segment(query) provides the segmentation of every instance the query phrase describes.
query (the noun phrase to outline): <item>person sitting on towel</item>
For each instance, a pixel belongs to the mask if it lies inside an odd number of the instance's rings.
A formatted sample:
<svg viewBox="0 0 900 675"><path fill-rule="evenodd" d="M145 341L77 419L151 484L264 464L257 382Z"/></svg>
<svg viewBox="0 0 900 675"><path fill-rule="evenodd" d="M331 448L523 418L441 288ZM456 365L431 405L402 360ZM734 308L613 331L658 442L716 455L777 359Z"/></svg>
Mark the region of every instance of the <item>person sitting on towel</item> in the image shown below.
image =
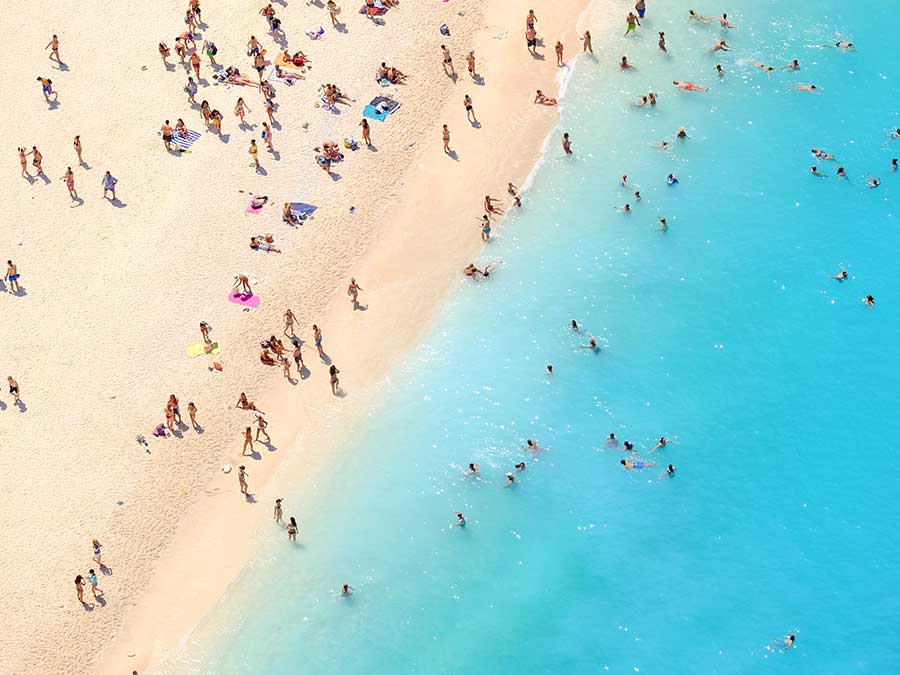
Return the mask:
<svg viewBox="0 0 900 675"><path fill-rule="evenodd" d="M290 225L296 225L300 224L300 220L298 216L292 212L291 203L284 203L283 207L282 216L282 221Z"/></svg>

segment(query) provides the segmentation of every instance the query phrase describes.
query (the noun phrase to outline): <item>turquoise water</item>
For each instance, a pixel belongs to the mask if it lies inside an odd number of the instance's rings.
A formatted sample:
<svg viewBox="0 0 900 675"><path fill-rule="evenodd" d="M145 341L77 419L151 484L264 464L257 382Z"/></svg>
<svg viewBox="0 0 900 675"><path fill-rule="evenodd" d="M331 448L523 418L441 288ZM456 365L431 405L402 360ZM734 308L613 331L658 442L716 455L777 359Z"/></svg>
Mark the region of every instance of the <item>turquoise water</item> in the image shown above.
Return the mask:
<svg viewBox="0 0 900 675"><path fill-rule="evenodd" d="M315 490L288 496L286 514L300 516L302 546L292 547L276 529L241 579L163 672L392 674L399 673L900 673L897 477L894 471L900 360L893 346L900 324L895 210L900 177L886 170L900 143L883 147L889 128L900 126L895 37L900 25L897 2L872 10L833 0L813 4L745 0L730 7L732 54L708 52L720 29L686 22L687 2L649 3L643 35L613 42L576 66L560 122L521 209L505 222L479 262L502 259L505 265L486 283L461 283L429 334L385 386L385 400ZM633 442L653 468L627 472L618 463L626 455L603 444L609 432ZM835 152L850 181L837 181L834 162L818 162L829 178L810 176L812 146ZM798 57L803 70L766 75L746 60L783 64ZM837 30L861 46L856 54L821 48ZM567 326L573 317L605 347L593 354ZM691 137L670 154L654 146L682 126ZM670 80L689 79L713 88L709 94L678 94ZM635 110L629 105L650 87L661 94L656 110ZM786 654L766 647L792 631L797 647ZM571 132L577 155L563 158L558 140L562 130ZM640 205L617 183L623 172L641 188ZM523 459L528 466L509 490L503 476ZM790 90L790 84L813 82L825 90L820 96ZM626 53L639 70L621 74L614 64ZM528 437L547 449L534 458L521 449ZM655 49L658 29L667 32L669 57ZM462 476L469 461L480 464L481 481ZM828 278L841 263L851 276L844 284ZM678 442L656 453L651 449L663 434ZM878 190L865 188L868 173L884 179ZM350 599L337 596L343 581L357 589ZM660 476L669 461L677 466L676 478ZM467 527L454 527L456 511L466 512ZM613 210L628 200L635 209L630 216ZM877 298L874 310L859 302L869 292ZM668 218L669 232L657 231L657 216ZM674 170L681 182L669 188L664 177ZM717 62L728 72L720 82L713 69Z"/></svg>

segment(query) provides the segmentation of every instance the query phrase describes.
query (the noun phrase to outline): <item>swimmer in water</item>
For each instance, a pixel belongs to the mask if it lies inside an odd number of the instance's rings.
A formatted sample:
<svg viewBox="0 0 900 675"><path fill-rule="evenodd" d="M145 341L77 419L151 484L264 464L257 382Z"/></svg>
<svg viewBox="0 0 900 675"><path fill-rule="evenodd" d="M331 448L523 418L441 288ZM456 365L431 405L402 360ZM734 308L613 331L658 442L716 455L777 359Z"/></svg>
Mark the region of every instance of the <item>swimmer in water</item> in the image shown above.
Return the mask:
<svg viewBox="0 0 900 675"><path fill-rule="evenodd" d="M731 50L724 39L718 39L714 44L711 49L712 52L719 51L729 51Z"/></svg>
<svg viewBox="0 0 900 675"><path fill-rule="evenodd" d="M525 462L520 462L515 465L515 469L520 472L525 470L526 466Z"/></svg>
<svg viewBox="0 0 900 675"><path fill-rule="evenodd" d="M462 527L466 526L466 520L463 513L461 512L457 512L456 517L457 515L457 526Z"/></svg>
<svg viewBox="0 0 900 675"><path fill-rule="evenodd" d="M506 475L507 481L504 487L507 488L514 484L515 482L514 474L510 472L509 471Z"/></svg>
<svg viewBox="0 0 900 675"><path fill-rule="evenodd" d="M826 47L839 49L843 51L856 51L854 43L842 40L839 40L831 44L825 45Z"/></svg>
<svg viewBox="0 0 900 675"><path fill-rule="evenodd" d="M867 180L866 183L869 188L878 188L881 183L880 179L875 177L870 176Z"/></svg>
<svg viewBox="0 0 900 675"><path fill-rule="evenodd" d="M635 201L640 202L642 199L639 189L634 192L634 195Z"/></svg>
<svg viewBox="0 0 900 675"><path fill-rule="evenodd" d="M659 217L659 230L663 232L667 232L668 228L667 222L665 217Z"/></svg>
<svg viewBox="0 0 900 675"><path fill-rule="evenodd" d="M844 266L840 264L841 271L834 275L830 275L829 278L838 280L838 281L842 282L848 278L848 273Z"/></svg>
<svg viewBox="0 0 900 675"><path fill-rule="evenodd" d="M607 448L612 448L618 446L618 440L614 433L610 433L605 442Z"/></svg>
<svg viewBox="0 0 900 675"><path fill-rule="evenodd" d="M664 52L668 52L667 51L665 36L665 32L658 32L659 37L658 44L660 50Z"/></svg>
<svg viewBox="0 0 900 675"><path fill-rule="evenodd" d="M783 644L782 651L786 651L790 649L795 646L796 638L794 634L790 634L783 639Z"/></svg>
<svg viewBox="0 0 900 675"><path fill-rule="evenodd" d="M716 71L719 77L724 77L725 73L721 65L717 63L716 67Z"/></svg>
<svg viewBox="0 0 900 675"><path fill-rule="evenodd" d="M624 460L620 460L620 464L627 470L632 470L634 469L641 470L645 468L650 468L656 465L653 463L645 462L638 460L635 461L622 459Z"/></svg>
<svg viewBox="0 0 900 675"><path fill-rule="evenodd" d="M655 106L657 104L656 95L651 91L649 92L648 93L648 99L651 106Z"/></svg>
<svg viewBox="0 0 900 675"><path fill-rule="evenodd" d="M669 145L668 141L664 140L657 144L657 147L666 151L670 151L671 150L671 146Z"/></svg>
<svg viewBox="0 0 900 675"><path fill-rule="evenodd" d="M679 181L677 177L674 173L669 173L666 179L669 185L673 185L678 184Z"/></svg>
<svg viewBox="0 0 900 675"><path fill-rule="evenodd" d="M676 135L677 139L687 139L688 137L684 128L685 127L680 127Z"/></svg>
<svg viewBox="0 0 900 675"><path fill-rule="evenodd" d="M664 447L670 443L677 444L677 443L665 437L661 437L656 445L653 449L655 451L659 449Z"/></svg>
<svg viewBox="0 0 900 675"><path fill-rule="evenodd" d="M635 107L641 107L645 106L648 102L648 100L647 96L641 96L641 99L637 102L632 104L634 108Z"/></svg>
<svg viewBox="0 0 900 675"><path fill-rule="evenodd" d="M343 596L348 596L352 595L353 587L346 583L342 585L341 594Z"/></svg>
<svg viewBox="0 0 900 675"><path fill-rule="evenodd" d="M816 86L818 85L812 84L806 85L797 85L792 88L798 91L805 91L817 94L822 90Z"/></svg>
<svg viewBox="0 0 900 675"><path fill-rule="evenodd" d="M888 169L892 172L896 172L898 169L898 159L896 158L892 158L891 161L890 169Z"/></svg>
<svg viewBox="0 0 900 675"><path fill-rule="evenodd" d="M816 158L824 160L835 160L835 156L833 154L820 150L816 148L812 148L811 152Z"/></svg>
<svg viewBox="0 0 900 675"><path fill-rule="evenodd" d="M771 74L775 69L774 67L761 63L757 61L750 61L751 65L752 65L762 70L767 73L767 75L771 76Z"/></svg>
<svg viewBox="0 0 900 675"><path fill-rule="evenodd" d="M478 467L477 465L473 463L469 463L468 468L469 466L469 468L468 472L464 475L469 476L476 475L478 472Z"/></svg>
<svg viewBox="0 0 900 675"><path fill-rule="evenodd" d="M667 467L666 473L669 477L673 477L675 475L676 467L673 466L675 465L669 464Z"/></svg>
<svg viewBox="0 0 900 675"><path fill-rule="evenodd" d="M623 175L620 180L620 183L622 187L627 187L627 175Z"/></svg>
<svg viewBox="0 0 900 675"><path fill-rule="evenodd" d="M553 374L553 365L551 364L547 364L546 369L548 376L552 376Z"/></svg>
<svg viewBox="0 0 900 675"><path fill-rule="evenodd" d="M799 71L800 69L800 65L798 59L793 59L792 61L784 66L783 67L784 70Z"/></svg>
<svg viewBox="0 0 900 675"><path fill-rule="evenodd" d="M874 297L869 293L867 296L861 299L861 302L870 308L874 308L875 302Z"/></svg>
<svg viewBox="0 0 900 675"><path fill-rule="evenodd" d="M683 90L688 91L702 92L703 93L708 92L708 88L696 84L692 82L687 82L674 80L673 83L676 87Z"/></svg>
<svg viewBox="0 0 900 675"><path fill-rule="evenodd" d="M531 439L527 439L526 444L525 451L532 451L536 452L541 450L540 446L536 442Z"/></svg>
<svg viewBox="0 0 900 675"><path fill-rule="evenodd" d="M577 323L575 319L571 320L570 325L571 329L575 332L579 332L579 328Z"/></svg>
<svg viewBox="0 0 900 675"><path fill-rule="evenodd" d="M624 70L633 69L634 67L627 60L627 56L622 56L619 65L620 69Z"/></svg>
<svg viewBox="0 0 900 675"><path fill-rule="evenodd" d="M625 213L628 214L632 213L631 209L630 204L626 203L623 207L613 207L617 210Z"/></svg>
<svg viewBox="0 0 900 675"><path fill-rule="evenodd" d="M721 28L728 29L733 29L737 27L730 23L727 19L727 14L723 13L719 21Z"/></svg>
<svg viewBox="0 0 900 675"><path fill-rule="evenodd" d="M713 17L708 17L697 14L694 10L690 9L689 12L689 20L696 20L704 24L710 24L717 20Z"/></svg>
<svg viewBox="0 0 900 675"><path fill-rule="evenodd" d="M591 333L588 333L589 338L589 343L585 345L580 345L581 349L582 348L588 349L596 351L599 349L597 345L596 341L594 337Z"/></svg>
<svg viewBox="0 0 900 675"><path fill-rule="evenodd" d="M844 167L838 167L836 171L836 174L837 178L842 179L846 179L846 173Z"/></svg>
<svg viewBox="0 0 900 675"><path fill-rule="evenodd" d="M625 439L623 446L623 450L626 451L634 453L634 448L633 444L629 441Z"/></svg>
<svg viewBox="0 0 900 675"><path fill-rule="evenodd" d="M825 174L821 173L818 169L816 165L814 165L810 167L810 173L818 177L826 177Z"/></svg>

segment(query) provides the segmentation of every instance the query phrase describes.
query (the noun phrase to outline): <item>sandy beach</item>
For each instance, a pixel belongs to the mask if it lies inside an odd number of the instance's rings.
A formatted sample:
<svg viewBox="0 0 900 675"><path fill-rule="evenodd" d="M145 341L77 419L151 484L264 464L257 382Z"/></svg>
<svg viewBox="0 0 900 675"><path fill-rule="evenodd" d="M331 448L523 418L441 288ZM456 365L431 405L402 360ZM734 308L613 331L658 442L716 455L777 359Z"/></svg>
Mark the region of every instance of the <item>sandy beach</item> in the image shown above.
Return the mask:
<svg viewBox="0 0 900 675"><path fill-rule="evenodd" d="M325 6L297 1L274 5L292 51L303 49L312 65L292 87L277 82L273 154L260 138L264 104L257 88L215 83L205 55L197 97L223 112L223 136L208 132L183 91L189 73L173 52L165 69L156 46L182 32L185 5L118 6L87 0L76 18L66 6L39 0L28 7L10 7L3 31L22 53L10 66L7 165L0 182L9 196L0 254L17 264L22 292L0 294L4 373L20 384L21 407L4 391L0 413L0 448L8 517L0 525L5 542L1 609L12 620L0 637L0 672L18 673L142 672L200 620L252 555L253 535L281 491L326 470L343 434L377 397L390 368L418 338L469 260L490 260L478 233L485 193L510 206L505 184L524 182L557 118L556 108L532 105L535 88L555 97L559 84L553 43L563 41L567 62L581 52L580 31L589 27L598 45L629 3L577 21L588 0L553 6L533 0L402 2L374 23L347 4L340 15L344 32L332 30ZM201 35L217 45L216 61L255 75L245 44L254 33L272 58L278 52L257 3L203 3ZM373 149L347 150L330 177L316 165L314 146L360 135L363 106L383 94L403 104L383 122L370 119ZM260 341L282 334L285 308L296 313L306 369L287 381L278 368L259 363ZM241 458L242 432L254 416L234 406L242 391L266 413L272 442ZM91 539L103 543L102 600L79 606L71 580L92 566ZM187 423L187 402L196 403L199 430L186 427L166 439L151 436L174 392ZM180 118L201 136L186 154L166 152L159 131L163 122ZM46 178L19 176L13 145L41 151ZM323 83L333 82L355 101L334 113L314 106ZM248 309L227 300L237 273L249 276L260 306ZM280 221L283 201L318 205L314 216L295 228ZM219 353L188 358L185 348L200 341L199 322L209 322ZM528 7L535 8L542 60L529 56L523 38ZM374 71L382 60L409 75L404 84L379 87ZM240 496L235 472L225 475L221 466L247 464L252 502ZM249 237L270 232L281 254L250 250ZM59 102L48 107L35 76L51 77ZM360 283L362 310L354 311L345 292L351 275ZM117 203L100 198L106 170L117 178ZM57 33L64 70L49 61L44 46ZM238 96L246 100L251 127L241 128L233 110ZM450 49L458 78L444 75L440 44ZM329 363L339 367L343 396L331 395ZM318 359L311 324L321 327L328 361ZM80 200L70 199L62 175L71 166ZM442 123L449 126L454 156L445 155L440 138ZM258 214L245 212L252 194L270 198ZM466 73L465 54L474 48L479 83ZM249 140L257 139L262 172L250 165ZM479 126L468 123L462 101L471 95ZM71 144L76 133L82 140L84 164L80 165ZM314 41L303 34L322 25L326 35Z"/></svg>

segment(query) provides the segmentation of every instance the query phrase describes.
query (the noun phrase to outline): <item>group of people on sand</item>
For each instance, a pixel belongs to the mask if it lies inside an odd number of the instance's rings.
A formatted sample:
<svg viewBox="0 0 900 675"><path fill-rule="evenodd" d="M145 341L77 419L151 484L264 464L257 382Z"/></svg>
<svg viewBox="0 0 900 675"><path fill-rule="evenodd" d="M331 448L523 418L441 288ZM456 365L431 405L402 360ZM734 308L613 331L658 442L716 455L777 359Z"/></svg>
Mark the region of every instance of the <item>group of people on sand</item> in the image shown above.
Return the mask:
<svg viewBox="0 0 900 675"><path fill-rule="evenodd" d="M75 577L74 582L77 598L80 604L87 609L93 607L84 600L84 593L85 585L89 583L94 600L98 601L102 604L106 604L102 598L104 594L99 588L99 582L95 570L91 567L85 575L79 574ZM91 544L91 552L92 560L100 570L106 574L112 573L108 566L103 563L102 556L102 545L97 538L93 538Z"/></svg>

